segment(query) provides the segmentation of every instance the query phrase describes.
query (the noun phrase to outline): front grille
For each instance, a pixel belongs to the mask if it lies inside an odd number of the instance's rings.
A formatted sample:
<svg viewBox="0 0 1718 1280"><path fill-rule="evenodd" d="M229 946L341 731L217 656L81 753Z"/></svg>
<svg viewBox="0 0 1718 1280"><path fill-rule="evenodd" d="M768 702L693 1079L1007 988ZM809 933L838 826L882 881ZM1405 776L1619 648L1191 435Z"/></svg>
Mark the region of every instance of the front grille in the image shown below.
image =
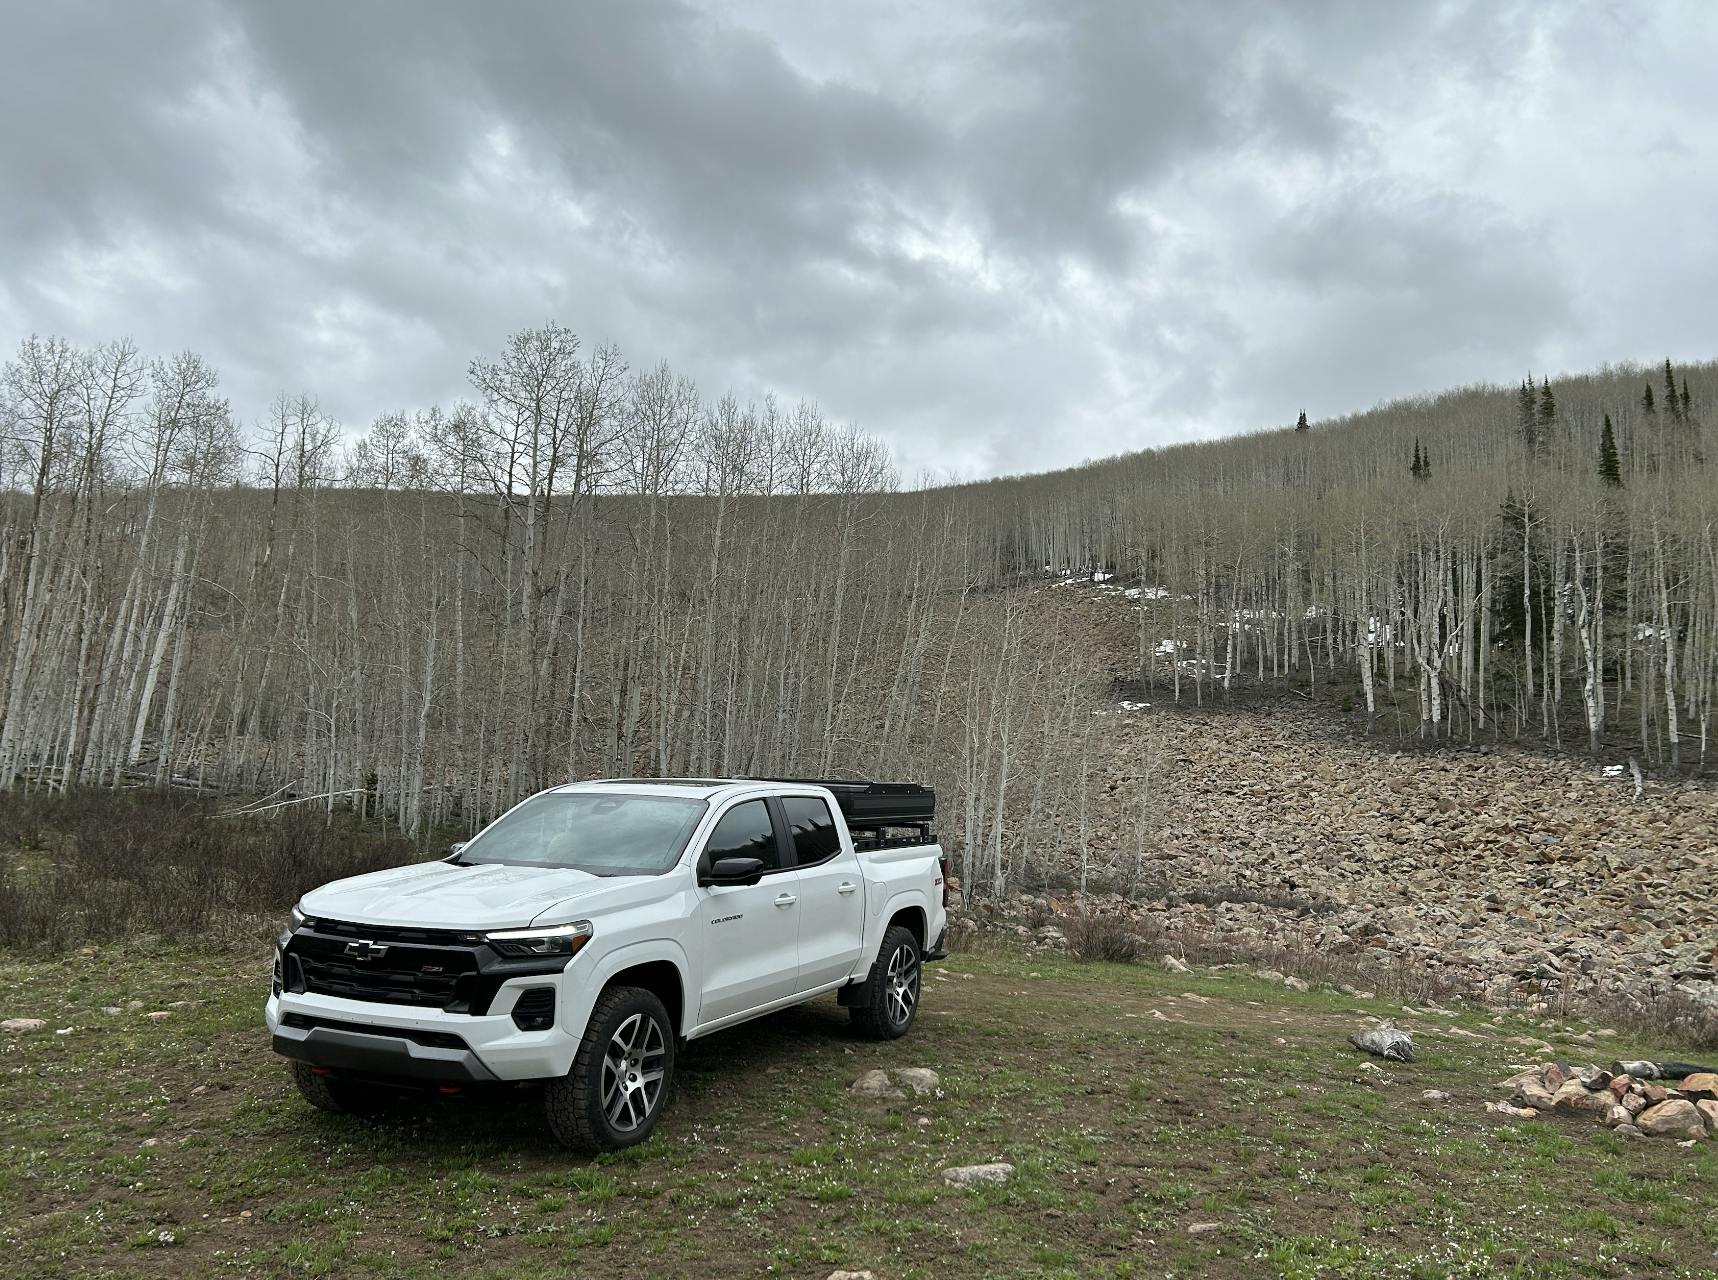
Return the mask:
<svg viewBox="0 0 1718 1280"><path fill-rule="evenodd" d="M423 965L408 952L395 961L392 955L374 961L352 962L334 956L299 953L306 992L365 1001L432 1007L457 1012L468 1011L475 974L453 972L423 973Z"/></svg>
<svg viewBox="0 0 1718 1280"><path fill-rule="evenodd" d="M503 984L518 977L557 974L566 968L567 957L507 957L497 955L478 933L394 928L318 919L290 935L283 957L282 980L285 992L330 996L367 1002L440 1009L448 1013L484 1015Z"/></svg>
<svg viewBox="0 0 1718 1280"><path fill-rule="evenodd" d="M470 1046L460 1037L451 1033L405 1028L387 1028L349 1022L293 1012L285 1014L282 1020L287 1026L304 1030L319 1028L404 1039L428 1047L458 1050L466 1050Z"/></svg>

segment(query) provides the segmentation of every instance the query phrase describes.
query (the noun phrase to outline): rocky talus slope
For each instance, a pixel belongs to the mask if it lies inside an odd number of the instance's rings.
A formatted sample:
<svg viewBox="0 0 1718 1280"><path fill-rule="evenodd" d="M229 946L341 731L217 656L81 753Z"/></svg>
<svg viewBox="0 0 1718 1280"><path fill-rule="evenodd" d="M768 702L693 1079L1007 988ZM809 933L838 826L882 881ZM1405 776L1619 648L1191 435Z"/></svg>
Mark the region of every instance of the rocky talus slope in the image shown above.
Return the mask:
<svg viewBox="0 0 1718 1280"><path fill-rule="evenodd" d="M1718 1006L1718 789L1706 783L1649 781L1638 803L1632 782L1579 755L1551 755L1508 747L1400 749L1393 736L1368 740L1354 723L1295 696L1196 711L1130 703L1101 716L1106 791L1114 797L1094 841L1120 853L1135 842L1127 819L1142 761L1153 755L1165 804L1162 825L1152 836L1145 902L1108 898L1100 904L1176 933L1244 946L1288 946L1406 966L1491 995L1549 999L1598 990L1652 999L1676 990ZM1117 629L1116 646L1132 646L1131 618Z"/></svg>

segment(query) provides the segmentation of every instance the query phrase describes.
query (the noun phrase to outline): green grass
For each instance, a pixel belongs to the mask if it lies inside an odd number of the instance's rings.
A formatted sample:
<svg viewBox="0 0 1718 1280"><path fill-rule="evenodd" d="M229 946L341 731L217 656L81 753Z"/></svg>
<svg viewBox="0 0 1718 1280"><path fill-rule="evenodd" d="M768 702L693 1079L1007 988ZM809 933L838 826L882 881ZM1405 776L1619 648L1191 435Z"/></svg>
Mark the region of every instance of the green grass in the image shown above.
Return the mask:
<svg viewBox="0 0 1718 1280"><path fill-rule="evenodd" d="M1501 1124L1482 1109L1491 1083L1535 1056L1524 1036L1574 1060L1671 1053L1677 1046L1575 1039L1591 1029L1470 1010L1400 1016L1417 1033L1422 1059L1373 1075L1344 1041L1365 1014L1390 1010L1324 990L1298 994L1238 971L1169 974L1147 966L1081 966L1048 957L966 956L931 972L920 1026L903 1042L856 1041L832 1001L789 1012L690 1046L663 1127L646 1147L588 1161L548 1142L530 1088L454 1102L407 1101L373 1121L331 1118L302 1104L259 1025L265 966L258 956L133 946L51 961L0 958L0 1017L43 1016L50 1031L0 1039L0 1276L322 1276L379 1280L450 1276L825 1276L835 1268L868 1269L879 1277L1532 1277L1718 1275L1718 1143L1628 1142L1574 1119ZM846 1088L866 1068L936 1067L942 1095L887 1105L852 1098ZM1011 1183L960 1191L941 1182L942 1167L995 1159L1018 1166ZM102 1013L135 1000L150 1009L192 1000L159 1026L136 1011ZM1449 1103L1421 1104L1424 1088L1449 1089Z"/></svg>

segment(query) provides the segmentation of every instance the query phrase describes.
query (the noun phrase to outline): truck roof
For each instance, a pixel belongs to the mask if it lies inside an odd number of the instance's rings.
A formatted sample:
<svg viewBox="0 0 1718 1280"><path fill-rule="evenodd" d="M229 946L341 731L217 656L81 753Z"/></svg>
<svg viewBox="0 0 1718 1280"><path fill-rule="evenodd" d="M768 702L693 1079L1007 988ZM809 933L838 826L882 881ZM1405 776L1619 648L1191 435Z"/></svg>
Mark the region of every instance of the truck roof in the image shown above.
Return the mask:
<svg viewBox="0 0 1718 1280"><path fill-rule="evenodd" d="M609 788L621 788L641 794L664 794L687 795L706 799L730 790L765 788L776 789L776 785L762 780L745 779L675 778L615 778L611 779L595 779L563 785L552 789L558 792L571 792Z"/></svg>
<svg viewBox="0 0 1718 1280"><path fill-rule="evenodd" d="M727 793L761 790L770 794L801 788L817 788L830 792L851 828L915 827L927 830L935 815L935 789L917 784L873 782L867 780L776 778L637 778L592 780L559 787L557 791L594 790L621 786L640 794L681 794L707 799Z"/></svg>

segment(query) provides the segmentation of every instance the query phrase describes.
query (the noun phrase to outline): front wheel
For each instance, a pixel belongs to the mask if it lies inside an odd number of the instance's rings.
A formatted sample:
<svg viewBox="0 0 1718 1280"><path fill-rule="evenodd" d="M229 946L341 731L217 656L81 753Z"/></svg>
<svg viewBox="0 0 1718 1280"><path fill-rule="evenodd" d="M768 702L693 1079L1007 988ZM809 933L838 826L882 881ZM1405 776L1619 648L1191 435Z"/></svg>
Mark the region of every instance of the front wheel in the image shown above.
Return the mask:
<svg viewBox="0 0 1718 1280"><path fill-rule="evenodd" d="M602 994L592 1012L578 1053L569 1075L550 1082L545 1091L545 1113L549 1129L558 1142L575 1149L594 1152L614 1150L644 1142L652 1133L667 1099L674 1067L675 1035L665 1008L656 994L638 987L612 987Z"/></svg>
<svg viewBox="0 0 1718 1280"><path fill-rule="evenodd" d="M906 1034L916 1018L921 990L921 958L918 942L910 930L901 926L893 926L885 932L876 962L864 985L864 999L849 1008L851 1021L861 1034L874 1039L896 1039Z"/></svg>

